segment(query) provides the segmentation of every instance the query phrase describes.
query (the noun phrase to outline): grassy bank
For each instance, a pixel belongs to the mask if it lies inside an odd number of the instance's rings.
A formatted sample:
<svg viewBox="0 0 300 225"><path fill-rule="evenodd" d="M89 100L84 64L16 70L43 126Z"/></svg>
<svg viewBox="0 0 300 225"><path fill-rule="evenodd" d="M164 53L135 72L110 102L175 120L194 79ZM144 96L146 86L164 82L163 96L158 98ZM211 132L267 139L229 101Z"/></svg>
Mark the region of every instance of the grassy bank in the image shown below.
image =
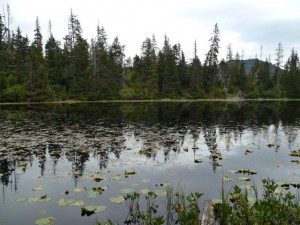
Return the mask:
<svg viewBox="0 0 300 225"><path fill-rule="evenodd" d="M75 104L94 103L157 103L180 102L211 102L232 102L253 101L275 101L273 102L280 101L300 101L300 99L287 99L283 98L275 99L253 99L233 98L228 98L224 99L169 99L143 100L100 100L96 101L78 100L71 100L55 101L33 102L0 102L0 105L19 105L40 104Z"/></svg>

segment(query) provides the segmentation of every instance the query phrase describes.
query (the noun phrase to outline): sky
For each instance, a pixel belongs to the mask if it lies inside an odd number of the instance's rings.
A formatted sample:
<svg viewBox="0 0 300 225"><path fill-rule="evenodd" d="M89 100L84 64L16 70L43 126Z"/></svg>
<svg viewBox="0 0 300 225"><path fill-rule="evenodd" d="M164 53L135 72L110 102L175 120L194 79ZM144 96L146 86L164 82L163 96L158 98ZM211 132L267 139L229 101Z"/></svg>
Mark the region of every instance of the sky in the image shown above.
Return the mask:
<svg viewBox="0 0 300 225"><path fill-rule="evenodd" d="M37 15L40 21L44 42L49 36L48 25L50 19L52 24L52 31L55 38L63 42L63 38L68 32L68 20L71 9L77 15L83 29L83 36L90 42L91 38L95 37L97 25L103 26L107 32L109 44L117 35L122 45L125 45L125 55L132 57L140 55L142 42L148 37L155 35L159 48L163 46L164 36L167 35L172 45L180 43L187 59L193 58L194 43L196 39L198 55L203 63L209 47L209 39L217 22L220 32L220 48L219 59L226 58L227 46L231 44L233 53L239 52L245 59L258 57L262 54L262 61L270 57L274 63L275 51L280 41L284 49L284 61L288 58L293 47L300 52L300 0L294 0L166 0L49 0L0 0L4 9L8 3L10 7L12 22L9 27L14 30L19 26L23 34L27 34L32 41Z"/></svg>

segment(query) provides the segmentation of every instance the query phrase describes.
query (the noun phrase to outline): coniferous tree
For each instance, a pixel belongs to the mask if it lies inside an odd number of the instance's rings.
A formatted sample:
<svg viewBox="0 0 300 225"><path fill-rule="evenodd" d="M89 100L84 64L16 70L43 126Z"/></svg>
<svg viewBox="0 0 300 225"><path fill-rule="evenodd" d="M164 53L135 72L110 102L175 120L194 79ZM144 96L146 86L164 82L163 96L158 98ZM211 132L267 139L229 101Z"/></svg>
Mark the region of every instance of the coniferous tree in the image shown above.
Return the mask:
<svg viewBox="0 0 300 225"><path fill-rule="evenodd" d="M51 21L49 21L49 32L50 36L45 46L45 58L47 62L48 66L48 78L50 87L52 90L53 98L57 98L61 99L61 98L65 97L65 88L68 81L65 80L63 76L64 70L64 62L62 53L62 49L60 47L60 42L55 39L52 32L52 28Z"/></svg>
<svg viewBox="0 0 300 225"><path fill-rule="evenodd" d="M171 98L175 98L179 96L180 89L180 85L178 76L177 71L176 56L175 52L176 48L172 48L170 44L169 40L166 35L165 38L164 45L158 56L158 63L159 81L159 85L162 98L163 97Z"/></svg>
<svg viewBox="0 0 300 225"><path fill-rule="evenodd" d="M202 79L203 81L202 74L202 66L199 58L197 54L197 45L195 40L194 49L194 57L190 66L190 93L193 98L198 98L203 97L202 90Z"/></svg>
<svg viewBox="0 0 300 225"><path fill-rule="evenodd" d="M42 36L40 28L39 21L38 17L37 16L36 23L35 33L34 36L35 36L34 41L30 49L30 55L31 61L29 67L29 72L26 79L25 83L26 83L27 94L29 98L29 99L36 100L41 100L45 99L48 92L48 72L47 63L43 55L43 49Z"/></svg>
<svg viewBox="0 0 300 225"><path fill-rule="evenodd" d="M159 94L158 82L157 63L156 48L157 48L156 44L156 40L154 36L153 35L152 39L148 38L143 42L142 49L142 58L141 56L142 64L142 71L141 76L142 80L145 84L143 97L147 99L153 99L158 98Z"/></svg>
<svg viewBox="0 0 300 225"><path fill-rule="evenodd" d="M291 54L285 66L285 73L283 79L284 79L285 91L286 97L293 98L299 98L300 96L300 74L299 61L299 57L297 51L293 48L291 52Z"/></svg>
<svg viewBox="0 0 300 225"><path fill-rule="evenodd" d="M280 89L281 79L282 73L281 68L283 56L283 47L281 43L282 42L279 42L278 47L275 51L276 58L275 59L275 67L276 65L275 72L275 76L274 74L275 81L277 92L278 95L280 93Z"/></svg>
<svg viewBox="0 0 300 225"><path fill-rule="evenodd" d="M209 40L210 42L210 47L208 52L206 55L205 63L204 86L207 92L212 91L213 84L214 86L218 80L217 79L218 70L217 65L218 67L218 62L219 44L220 39L219 36L219 31L217 23L216 22L212 36Z"/></svg>

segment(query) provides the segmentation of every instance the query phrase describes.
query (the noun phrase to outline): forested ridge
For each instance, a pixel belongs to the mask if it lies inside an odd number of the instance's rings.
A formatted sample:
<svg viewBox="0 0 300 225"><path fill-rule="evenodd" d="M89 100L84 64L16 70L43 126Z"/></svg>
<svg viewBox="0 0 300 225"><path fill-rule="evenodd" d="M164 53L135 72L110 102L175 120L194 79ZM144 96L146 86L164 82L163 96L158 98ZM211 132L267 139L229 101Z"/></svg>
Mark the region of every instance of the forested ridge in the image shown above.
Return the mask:
<svg viewBox="0 0 300 225"><path fill-rule="evenodd" d="M74 99L81 100L126 99L159 99L168 98L172 99L225 98L233 97L246 98L300 98L300 68L297 50L292 49L287 61L283 63L283 47L280 42L275 52L275 65L272 65L269 59L263 60L257 58L245 61L239 53L233 54L230 43L227 47L227 58L218 60L219 47L219 29L216 23L211 36L209 50L203 63L199 60L197 49L197 42L194 43L194 53L192 59L186 59L180 44L172 44L166 35L163 46L159 49L154 36L146 38L141 45L141 54L136 56L132 59L125 56L124 47L116 37L110 45L107 40L107 35L103 26L98 25L96 29L96 36L90 41L83 38L81 25L77 16L71 11L68 23L68 33L61 42L54 37L49 21L49 37L44 44L38 17L36 21L34 32L34 40L30 40L24 35L19 27L13 32L9 27L9 15L0 15L0 102L43 101L53 101Z"/></svg>

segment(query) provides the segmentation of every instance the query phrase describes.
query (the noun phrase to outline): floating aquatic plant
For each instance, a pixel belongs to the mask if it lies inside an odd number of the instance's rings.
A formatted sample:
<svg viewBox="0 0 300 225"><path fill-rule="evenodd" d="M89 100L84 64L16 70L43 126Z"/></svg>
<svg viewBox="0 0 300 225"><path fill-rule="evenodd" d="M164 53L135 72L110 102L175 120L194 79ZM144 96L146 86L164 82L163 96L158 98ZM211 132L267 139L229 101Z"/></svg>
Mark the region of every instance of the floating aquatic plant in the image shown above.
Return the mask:
<svg viewBox="0 0 300 225"><path fill-rule="evenodd" d="M52 225L54 223L55 219L54 217L46 217L38 219L35 221L35 223L37 225Z"/></svg>
<svg viewBox="0 0 300 225"><path fill-rule="evenodd" d="M124 197L122 196L119 196L115 197L110 197L110 201L114 203L119 204L125 201Z"/></svg>
<svg viewBox="0 0 300 225"><path fill-rule="evenodd" d="M81 208L81 215L84 216L86 215L89 216L93 214L99 213L104 211L107 207L107 206L102 205L100 206L89 206Z"/></svg>

